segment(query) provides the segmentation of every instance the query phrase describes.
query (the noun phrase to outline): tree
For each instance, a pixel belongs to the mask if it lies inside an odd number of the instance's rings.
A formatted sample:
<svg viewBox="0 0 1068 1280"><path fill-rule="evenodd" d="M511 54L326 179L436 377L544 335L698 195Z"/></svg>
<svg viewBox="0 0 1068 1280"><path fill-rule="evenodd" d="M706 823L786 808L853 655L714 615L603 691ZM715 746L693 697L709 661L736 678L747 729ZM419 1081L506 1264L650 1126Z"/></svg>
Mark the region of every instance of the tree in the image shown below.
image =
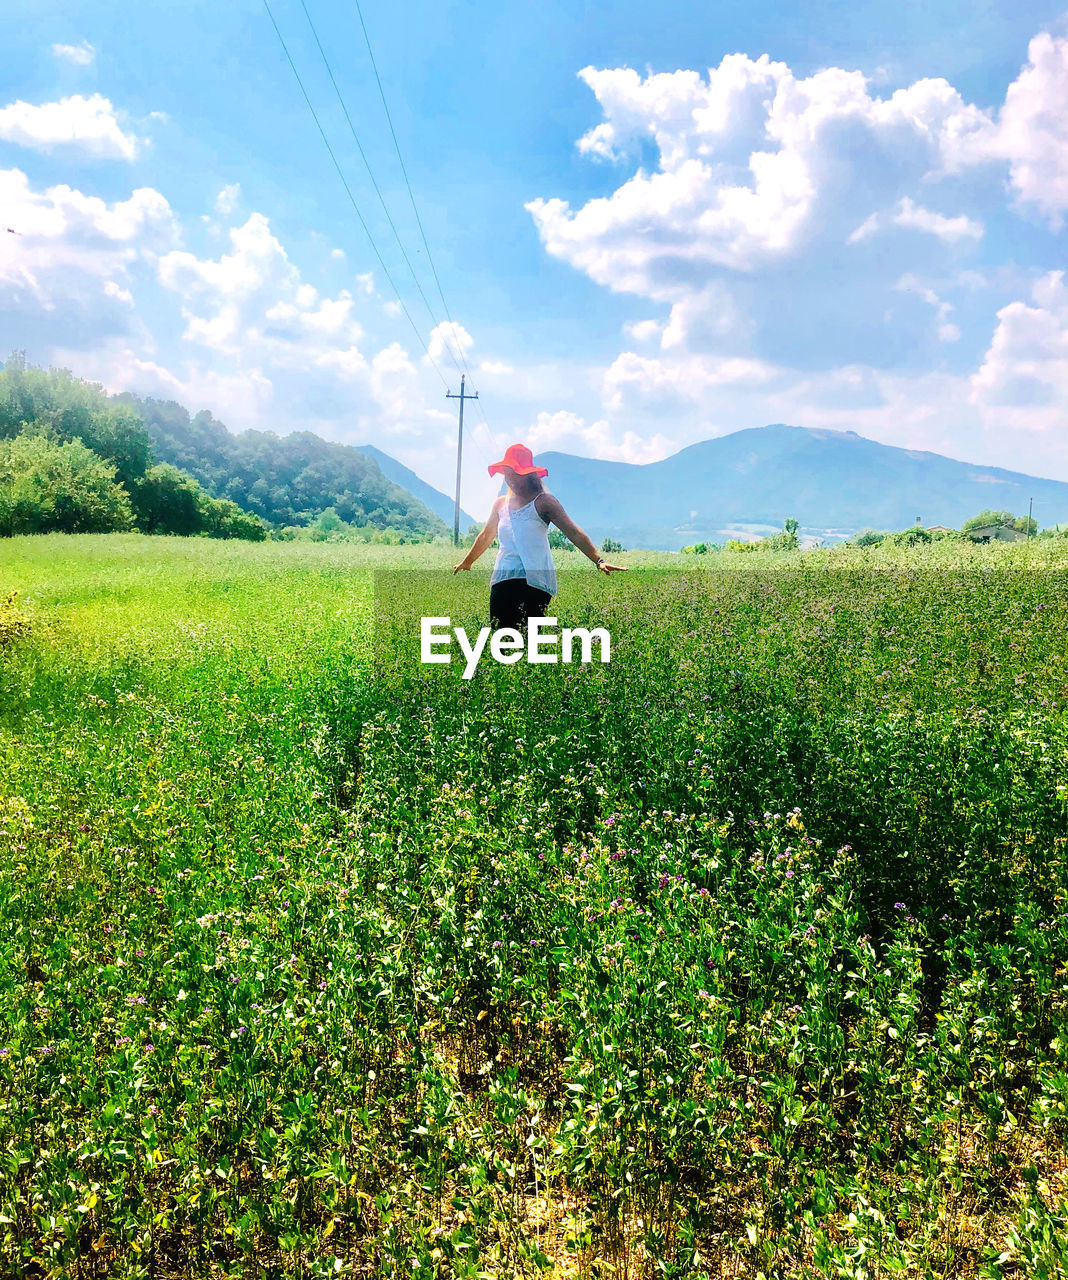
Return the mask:
<svg viewBox="0 0 1068 1280"><path fill-rule="evenodd" d="M169 464L163 463L150 468L132 490L132 504L139 528L146 534L171 534L189 536L200 532L203 525L201 502L204 492L193 479Z"/></svg>
<svg viewBox="0 0 1068 1280"><path fill-rule="evenodd" d="M930 544L933 540L933 535L927 530L921 526L912 526L904 530L887 535L885 540L889 545L911 547L922 544Z"/></svg>
<svg viewBox="0 0 1068 1280"><path fill-rule="evenodd" d="M869 528L860 531L853 540L855 544L860 547L867 547L879 545L884 541L887 536L886 532L880 531Z"/></svg>
<svg viewBox="0 0 1068 1280"><path fill-rule="evenodd" d="M0 439L28 433L43 435L60 443L78 440L95 453L113 464L117 481L127 487L144 474L151 461L151 442L143 422L129 406L111 402L98 384L89 383L75 377L69 370L40 368L26 363L24 353L14 352L0 371Z"/></svg>
<svg viewBox="0 0 1068 1280"><path fill-rule="evenodd" d="M554 528L549 530L548 539L550 548L560 550L575 550L574 546L566 536L559 530Z"/></svg>
<svg viewBox="0 0 1068 1280"><path fill-rule="evenodd" d="M606 553L616 553L625 551L626 549L623 544L609 537L605 537L601 545L601 550Z"/></svg>
<svg viewBox="0 0 1068 1280"><path fill-rule="evenodd" d="M130 530L135 520L127 492L115 481L116 469L76 439L61 444L42 435L24 434L0 442L0 536L48 532L87 533Z"/></svg>
<svg viewBox="0 0 1068 1280"><path fill-rule="evenodd" d="M961 532L966 534L979 528L998 525L1008 528L1017 528L1017 517L1011 512L1006 510L998 511L986 509L964 521L961 527ZM1025 525L1027 518L1022 518Z"/></svg>

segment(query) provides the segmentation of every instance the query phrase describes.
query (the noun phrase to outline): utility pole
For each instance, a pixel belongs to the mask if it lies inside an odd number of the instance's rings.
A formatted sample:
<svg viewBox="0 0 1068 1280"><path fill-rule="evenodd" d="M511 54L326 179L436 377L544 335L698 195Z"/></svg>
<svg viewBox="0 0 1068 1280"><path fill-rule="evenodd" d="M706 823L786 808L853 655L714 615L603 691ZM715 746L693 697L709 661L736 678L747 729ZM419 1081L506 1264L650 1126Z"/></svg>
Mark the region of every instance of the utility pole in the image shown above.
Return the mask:
<svg viewBox="0 0 1068 1280"><path fill-rule="evenodd" d="M1033 497L1029 499L1028 521L1027 528L1027 543L1025 548L1025 552L1029 552L1030 541L1031 539L1033 502Z"/></svg>
<svg viewBox="0 0 1068 1280"><path fill-rule="evenodd" d="M459 400L459 414L454 517L454 546L459 546L460 496L462 448L464 399L478 399L478 393L465 393L465 375L461 375L461 392L457 395L446 391L446 398L455 398Z"/></svg>

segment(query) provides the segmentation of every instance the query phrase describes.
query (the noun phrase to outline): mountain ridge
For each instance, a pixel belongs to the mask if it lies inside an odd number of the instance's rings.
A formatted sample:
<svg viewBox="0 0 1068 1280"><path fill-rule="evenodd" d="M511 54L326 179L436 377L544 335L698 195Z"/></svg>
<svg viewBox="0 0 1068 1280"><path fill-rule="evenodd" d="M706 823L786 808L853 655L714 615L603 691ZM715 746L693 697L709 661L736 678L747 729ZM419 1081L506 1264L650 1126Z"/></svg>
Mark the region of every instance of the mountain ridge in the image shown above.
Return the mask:
<svg viewBox="0 0 1068 1280"><path fill-rule="evenodd" d="M920 522L955 527L984 508L1009 509L1024 515L1031 497L1042 525L1068 519L1068 483L958 460L934 452L887 445L854 432L776 424L741 430L692 444L663 459L645 464L591 459L554 451L538 454L538 461L549 469L548 487L597 541L606 536L653 549L676 549L690 542L737 536L740 525L769 530L794 516L806 531L836 538L868 527L898 529Z"/></svg>

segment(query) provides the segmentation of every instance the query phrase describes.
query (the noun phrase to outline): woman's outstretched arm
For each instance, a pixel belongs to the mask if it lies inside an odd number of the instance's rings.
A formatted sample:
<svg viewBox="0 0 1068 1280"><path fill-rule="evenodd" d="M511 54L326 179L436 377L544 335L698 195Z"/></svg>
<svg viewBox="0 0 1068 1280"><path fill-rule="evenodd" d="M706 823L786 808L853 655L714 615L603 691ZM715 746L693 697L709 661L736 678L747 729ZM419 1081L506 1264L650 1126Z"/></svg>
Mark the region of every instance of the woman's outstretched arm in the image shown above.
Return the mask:
<svg viewBox="0 0 1068 1280"><path fill-rule="evenodd" d="M626 571L629 567L612 564L604 561L598 549L586 533L570 519L557 498L546 492L536 500L538 513L546 520L557 526L577 549L581 551L604 572Z"/></svg>
<svg viewBox="0 0 1068 1280"><path fill-rule="evenodd" d="M495 500L488 520L477 536L473 544L462 561L454 565L454 574L461 570L469 570L472 566L492 543L497 533L500 508L502 502L507 500L507 494Z"/></svg>

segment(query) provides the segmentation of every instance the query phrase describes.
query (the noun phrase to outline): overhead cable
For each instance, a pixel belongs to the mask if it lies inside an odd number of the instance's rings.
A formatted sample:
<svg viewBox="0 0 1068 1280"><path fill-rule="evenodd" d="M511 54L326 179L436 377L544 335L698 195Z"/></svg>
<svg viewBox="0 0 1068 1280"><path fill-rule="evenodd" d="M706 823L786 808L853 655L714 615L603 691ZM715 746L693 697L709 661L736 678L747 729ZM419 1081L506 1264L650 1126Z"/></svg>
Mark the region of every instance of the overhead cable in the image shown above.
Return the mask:
<svg viewBox="0 0 1068 1280"><path fill-rule="evenodd" d="M320 134L336 171L343 185L358 219L368 239L385 276L397 297L400 306L428 359L443 384L448 388L448 383L431 354L428 346L411 315L367 225L313 105L272 12L268 0L263 0L266 11Z"/></svg>

